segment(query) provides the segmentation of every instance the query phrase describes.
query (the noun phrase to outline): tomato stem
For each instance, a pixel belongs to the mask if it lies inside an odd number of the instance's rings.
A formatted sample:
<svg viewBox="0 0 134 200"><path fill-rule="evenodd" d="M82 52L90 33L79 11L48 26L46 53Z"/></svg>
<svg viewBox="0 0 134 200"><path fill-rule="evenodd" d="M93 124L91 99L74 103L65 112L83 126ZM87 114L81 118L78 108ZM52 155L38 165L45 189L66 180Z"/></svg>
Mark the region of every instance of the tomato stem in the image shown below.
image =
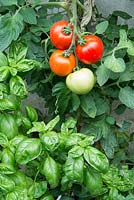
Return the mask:
<svg viewBox="0 0 134 200"><path fill-rule="evenodd" d="M70 51L68 50L64 50L63 55L63 56L68 58L69 56L70 58Z"/></svg>
<svg viewBox="0 0 134 200"><path fill-rule="evenodd" d="M85 6L78 0L77 1L77 2L83 10L86 10Z"/></svg>
<svg viewBox="0 0 134 200"><path fill-rule="evenodd" d="M102 57L104 58L112 54L121 49L127 48L127 46L123 46L119 47L115 47L112 51L110 51L106 54Z"/></svg>
<svg viewBox="0 0 134 200"><path fill-rule="evenodd" d="M67 35L71 34L71 28L69 26L65 26L63 30L63 32Z"/></svg>
<svg viewBox="0 0 134 200"><path fill-rule="evenodd" d="M43 6L53 6L60 7L66 10L68 17L71 18L72 16L72 14L70 10L68 2L38 2L40 3L32 4L33 9L34 7Z"/></svg>
<svg viewBox="0 0 134 200"><path fill-rule="evenodd" d="M72 3L72 8L73 14L72 12L73 16L70 20L70 23L73 24L73 32L72 41L70 46L67 51L70 52L72 50L72 46L73 48L76 59L76 66L78 66L78 59L76 55L76 46L75 45L76 41L76 37L77 35L79 39L80 36L77 30L77 0L73 0Z"/></svg>

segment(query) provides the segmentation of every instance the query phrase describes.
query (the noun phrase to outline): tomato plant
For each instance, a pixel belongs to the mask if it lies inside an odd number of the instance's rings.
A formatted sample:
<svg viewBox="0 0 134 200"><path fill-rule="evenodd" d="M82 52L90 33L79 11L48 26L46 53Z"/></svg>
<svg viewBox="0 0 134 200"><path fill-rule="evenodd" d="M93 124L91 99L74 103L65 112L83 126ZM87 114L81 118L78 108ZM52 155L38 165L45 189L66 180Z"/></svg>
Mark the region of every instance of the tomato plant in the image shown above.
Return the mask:
<svg viewBox="0 0 134 200"><path fill-rule="evenodd" d="M127 25L127 20L133 17L123 11L115 11L105 18L96 11L97 7L92 5L93 1L89 1L90 6L87 6L87 1L80 0L66 1L28 1L22 0L18 1L14 0L5 1L1 0L0 19L0 200L31 200L35 199L44 200L77 200L130 200L134 199L134 168L133 150L134 136L133 138L134 80L134 48L133 44L134 38L134 28ZM51 29L55 23L63 22L67 23L60 31L66 38L71 36L71 42L64 42L60 39L58 43L62 46L68 44L67 50L54 48L56 47L50 39ZM80 59L77 50L78 47L83 48L84 60L90 58L90 62L86 63ZM92 45L92 56L90 49L94 38L98 45L98 41L103 41L103 45L98 46ZM119 23L118 19L119 17L125 20L125 25ZM63 30L68 31L68 27L71 28L71 33L65 34ZM92 37L92 41L85 41L88 37ZM90 50L86 53L87 57L84 54L87 49ZM58 12L54 7L58 7ZM131 114L126 116L126 112ZM80 44L76 43L79 39ZM51 58L52 60L52 70L51 67Z"/></svg>
<svg viewBox="0 0 134 200"><path fill-rule="evenodd" d="M72 27L73 26L69 25L69 22L65 20L61 20L53 24L51 28L50 29L50 39L54 46L58 49L64 50L68 49L71 43L72 39Z"/></svg>
<svg viewBox="0 0 134 200"><path fill-rule="evenodd" d="M83 68L79 70L72 73L67 76L66 81L67 87L73 92L77 94L85 94L92 90L93 87L95 83L95 77L93 73L90 69L87 68Z"/></svg>
<svg viewBox="0 0 134 200"><path fill-rule="evenodd" d="M51 54L49 62L51 70L57 75L61 76L65 76L72 72L73 68L74 69L76 65L76 59L74 55L72 54L74 53L69 53L69 55L65 55L63 50L56 50Z"/></svg>
<svg viewBox="0 0 134 200"><path fill-rule="evenodd" d="M86 64L91 64L95 63L101 59L103 54L104 46L102 40L98 36L92 35L87 35L83 37L83 44L78 44L76 48L76 53L80 61Z"/></svg>

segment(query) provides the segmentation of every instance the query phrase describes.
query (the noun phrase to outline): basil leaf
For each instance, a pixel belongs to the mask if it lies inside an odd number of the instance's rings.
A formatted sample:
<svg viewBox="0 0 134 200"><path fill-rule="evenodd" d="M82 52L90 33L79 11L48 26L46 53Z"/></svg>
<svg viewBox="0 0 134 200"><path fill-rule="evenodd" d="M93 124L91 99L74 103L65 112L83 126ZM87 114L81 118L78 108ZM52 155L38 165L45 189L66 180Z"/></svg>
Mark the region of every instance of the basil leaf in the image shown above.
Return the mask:
<svg viewBox="0 0 134 200"><path fill-rule="evenodd" d="M84 184L88 190L92 195L97 195L101 194L103 185L103 183L100 173L94 169L90 167L87 167L84 172Z"/></svg>
<svg viewBox="0 0 134 200"><path fill-rule="evenodd" d="M8 62L7 58L4 53L0 51L0 67L4 66L8 66Z"/></svg>
<svg viewBox="0 0 134 200"><path fill-rule="evenodd" d="M15 67L15 70L16 68L18 72L26 72L32 70L32 69L41 68L41 63L37 61L28 59L23 59L17 63L14 67Z"/></svg>
<svg viewBox="0 0 134 200"><path fill-rule="evenodd" d="M0 163L0 173L3 174L9 174L7 175L15 173L16 170L15 169L12 165L10 165L7 163Z"/></svg>
<svg viewBox="0 0 134 200"><path fill-rule="evenodd" d="M60 173L59 164L57 163L56 162L52 157L48 156L45 160L43 164L42 171L41 169L42 174L44 174L46 178L46 179L50 185L51 188L55 188L59 185Z"/></svg>
<svg viewBox="0 0 134 200"><path fill-rule="evenodd" d="M45 129L46 131L50 131L53 130L53 129L59 121L60 120L59 116L57 116L49 122L46 126Z"/></svg>
<svg viewBox="0 0 134 200"><path fill-rule="evenodd" d="M6 147L8 144L8 139L6 135L4 133L0 132L0 144L1 146Z"/></svg>
<svg viewBox="0 0 134 200"><path fill-rule="evenodd" d="M41 142L43 143L44 149L46 149L48 151L52 152L56 150L59 146L59 141L60 143L59 138L59 137L57 133L53 131L45 133L42 135L41 136Z"/></svg>
<svg viewBox="0 0 134 200"><path fill-rule="evenodd" d="M27 118L29 118L31 122L37 121L38 119L38 115L36 109L31 106L27 105L25 106Z"/></svg>
<svg viewBox="0 0 134 200"><path fill-rule="evenodd" d="M11 141L10 139L10 144L14 146L15 147L17 147L20 142L22 142L22 141L27 139L27 137L23 135L19 134L21 135L15 136Z"/></svg>
<svg viewBox="0 0 134 200"><path fill-rule="evenodd" d="M69 157L76 158L82 156L84 152L84 149L80 146L74 146L71 150L70 149L68 153Z"/></svg>
<svg viewBox="0 0 134 200"><path fill-rule="evenodd" d="M86 148L84 153L84 157L88 164L92 166L95 169L100 172L105 173L108 171L109 167L109 163L107 158L102 152L97 149L93 147L90 146Z"/></svg>
<svg viewBox="0 0 134 200"><path fill-rule="evenodd" d="M15 76L11 78L9 83L10 89L11 94L12 94L22 97L26 95L27 95L27 90L24 82L22 78L18 76Z"/></svg>
<svg viewBox="0 0 134 200"><path fill-rule="evenodd" d="M40 154L42 150L42 146L39 139L33 138L29 138L25 140L23 140L18 144L15 155L16 161L18 163L23 165L26 164L32 160L36 159Z"/></svg>
<svg viewBox="0 0 134 200"><path fill-rule="evenodd" d="M0 114L0 132L5 133L5 134L9 140L14 138L18 133L18 127L15 119L13 115L11 114L6 113L4 114Z"/></svg>
<svg viewBox="0 0 134 200"><path fill-rule="evenodd" d="M0 174L0 189L5 192L8 192L13 191L15 187L15 183L9 178L7 178L9 177L3 174Z"/></svg>
<svg viewBox="0 0 134 200"><path fill-rule="evenodd" d="M12 67L12 63L15 63L13 64L17 63L25 58L27 53L28 48L26 43L24 42L26 41L20 40L22 41L13 42L9 49L8 59L11 67Z"/></svg>
<svg viewBox="0 0 134 200"><path fill-rule="evenodd" d="M28 200L29 200L28 196L27 195L27 190L22 188L16 187L13 191L7 194L6 199L7 200L25 200L23 199Z"/></svg>
<svg viewBox="0 0 134 200"><path fill-rule="evenodd" d="M44 193L45 195L45 193L47 190L47 182L46 181L42 181L38 183L36 182L34 182L32 186L29 188L28 194L31 198L35 199L33 198L38 198L42 196Z"/></svg>
<svg viewBox="0 0 134 200"><path fill-rule="evenodd" d="M54 197L51 195L45 195L45 196L40 199L42 200L54 200Z"/></svg>
<svg viewBox="0 0 134 200"><path fill-rule="evenodd" d="M6 78L8 78L10 73L9 68L8 66L1 66L0 69L0 82L2 82L6 80L8 79Z"/></svg>
<svg viewBox="0 0 134 200"><path fill-rule="evenodd" d="M1 156L1 162L9 165L13 167L14 167L15 161L14 155L10 150L9 148L6 148L2 151Z"/></svg>
<svg viewBox="0 0 134 200"><path fill-rule="evenodd" d="M8 177L16 184L14 185L22 188L26 188L27 186L27 184L26 175L22 172L18 170L13 174L8 175Z"/></svg>
<svg viewBox="0 0 134 200"><path fill-rule="evenodd" d="M27 130L31 128L32 127L32 123L31 122L28 118L24 117L22 119L23 123L23 127Z"/></svg>
<svg viewBox="0 0 134 200"><path fill-rule="evenodd" d="M64 167L64 171L65 175L71 182L76 183L82 183L83 181L83 176L84 162L83 157L71 158L73 157L68 157L65 163Z"/></svg>
<svg viewBox="0 0 134 200"><path fill-rule="evenodd" d="M19 108L20 104L20 99L14 95L8 95L4 94L2 99L0 99L0 109L1 111L6 110L17 110Z"/></svg>

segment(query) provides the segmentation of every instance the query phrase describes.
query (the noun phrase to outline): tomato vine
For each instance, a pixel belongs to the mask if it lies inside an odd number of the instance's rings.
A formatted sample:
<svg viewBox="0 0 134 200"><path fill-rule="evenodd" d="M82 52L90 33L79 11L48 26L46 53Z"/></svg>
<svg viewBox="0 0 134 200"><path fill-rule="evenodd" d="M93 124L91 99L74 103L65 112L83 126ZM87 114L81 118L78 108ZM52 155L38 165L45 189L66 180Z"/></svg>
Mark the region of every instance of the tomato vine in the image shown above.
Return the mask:
<svg viewBox="0 0 134 200"><path fill-rule="evenodd" d="M104 18L97 10L96 6L92 7L89 2L81 0L67 1L50 1L46 2L18 0L10 0L8 1L0 0L1 7L0 12L0 125L0 199L3 200L61 200L85 200L90 199L95 200L127 200L134 199L134 188L133 129L133 119L128 121L126 117L120 122L120 117L125 113L134 109L134 87L133 83L134 77L133 61L134 53L133 37L134 29L127 25L123 25L118 22L119 16L127 21L133 17L123 11L115 11L109 16ZM41 102L34 103L34 98L31 98L29 103L27 103L28 97L33 95L32 93L36 94ZM62 22L62 29L58 29L57 33L53 32L53 27ZM71 36L67 45L66 38L67 36ZM83 58L86 53L86 63L79 55ZM61 39L61 35L65 37L65 40ZM97 43L93 40L92 38L97 39ZM85 4L90 5L86 9ZM84 47L88 47L85 52Z"/></svg>

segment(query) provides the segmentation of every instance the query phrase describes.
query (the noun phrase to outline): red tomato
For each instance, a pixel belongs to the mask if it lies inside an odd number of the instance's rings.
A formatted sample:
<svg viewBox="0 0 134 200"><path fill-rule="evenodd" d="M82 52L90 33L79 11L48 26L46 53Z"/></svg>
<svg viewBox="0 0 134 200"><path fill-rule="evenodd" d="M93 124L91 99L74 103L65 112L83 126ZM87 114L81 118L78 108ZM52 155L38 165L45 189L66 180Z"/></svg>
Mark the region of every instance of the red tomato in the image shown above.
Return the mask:
<svg viewBox="0 0 134 200"><path fill-rule="evenodd" d="M57 50L53 52L50 57L49 62L52 73L53 71L56 75L61 76L65 76L72 72L73 69L76 65L76 59L73 53L72 54L71 52L69 57L65 57L63 54L64 51L62 50Z"/></svg>
<svg viewBox="0 0 134 200"><path fill-rule="evenodd" d="M102 40L98 37L94 35L86 35L85 37L84 35L85 44L83 45L78 44L76 47L76 52L78 59L82 62L86 64L90 64L95 63L100 60L103 54L104 46Z"/></svg>
<svg viewBox="0 0 134 200"><path fill-rule="evenodd" d="M50 29L50 39L54 46L59 49L64 50L68 49L71 43L72 39L72 31L73 27L74 26L70 25L70 31L71 31L70 33L66 33L66 31L64 30L68 25L69 24L68 21L64 20L60 20L62 21L59 21L53 24L51 28Z"/></svg>

